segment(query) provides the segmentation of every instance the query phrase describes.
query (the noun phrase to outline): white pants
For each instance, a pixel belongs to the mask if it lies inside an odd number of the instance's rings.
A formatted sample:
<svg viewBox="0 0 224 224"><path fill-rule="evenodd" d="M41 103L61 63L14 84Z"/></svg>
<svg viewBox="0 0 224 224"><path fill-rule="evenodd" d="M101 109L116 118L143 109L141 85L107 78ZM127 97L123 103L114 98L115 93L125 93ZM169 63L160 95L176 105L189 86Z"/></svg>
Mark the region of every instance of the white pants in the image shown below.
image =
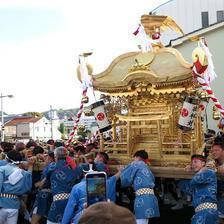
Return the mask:
<svg viewBox="0 0 224 224"><path fill-rule="evenodd" d="M52 222L49 220L47 220L47 224L59 224L61 223ZM0 224L1 224L1 223L0 222Z"/></svg>
<svg viewBox="0 0 224 224"><path fill-rule="evenodd" d="M4 208L0 208L0 224L17 224L18 214L18 209L12 209Z"/></svg>
<svg viewBox="0 0 224 224"><path fill-rule="evenodd" d="M136 219L136 224L148 224L148 221L150 220L146 219Z"/></svg>

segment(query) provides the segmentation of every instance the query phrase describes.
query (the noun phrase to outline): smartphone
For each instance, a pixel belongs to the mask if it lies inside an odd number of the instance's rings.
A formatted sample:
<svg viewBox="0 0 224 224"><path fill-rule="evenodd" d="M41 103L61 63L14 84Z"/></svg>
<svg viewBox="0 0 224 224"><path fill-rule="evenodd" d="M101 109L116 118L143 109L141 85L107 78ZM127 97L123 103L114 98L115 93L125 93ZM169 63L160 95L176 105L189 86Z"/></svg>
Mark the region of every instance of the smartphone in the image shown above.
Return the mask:
<svg viewBox="0 0 224 224"><path fill-rule="evenodd" d="M95 203L103 201L107 201L107 197L106 182L107 176L105 172L94 172L96 171L89 173L86 174L86 182L87 200L87 206L89 206Z"/></svg>

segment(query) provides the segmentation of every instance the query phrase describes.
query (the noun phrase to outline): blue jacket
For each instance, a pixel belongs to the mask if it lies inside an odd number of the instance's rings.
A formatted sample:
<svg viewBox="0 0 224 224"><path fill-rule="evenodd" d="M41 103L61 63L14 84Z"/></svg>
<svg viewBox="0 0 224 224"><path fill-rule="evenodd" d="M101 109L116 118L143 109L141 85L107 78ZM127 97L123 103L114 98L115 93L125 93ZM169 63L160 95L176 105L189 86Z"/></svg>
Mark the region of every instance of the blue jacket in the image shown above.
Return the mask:
<svg viewBox="0 0 224 224"><path fill-rule="evenodd" d="M7 164L9 162L6 160L0 160L0 166L3 166Z"/></svg>
<svg viewBox="0 0 224 224"><path fill-rule="evenodd" d="M154 185L155 180L154 176L145 162L141 161L134 161L125 168L121 173L120 180L121 178L121 187L124 187L133 186L134 190L136 191L143 188L149 188L153 189L155 185L155 183ZM135 215L137 219L146 219L154 217L159 217L160 215L159 210L158 201L155 195L153 194L144 194L142 195L136 196L134 204L134 209Z"/></svg>
<svg viewBox="0 0 224 224"><path fill-rule="evenodd" d="M31 190L32 184L32 175L30 171L28 171L22 170L15 165L11 163L6 164L8 165L2 166L0 168L0 193L12 194L15 195L19 196ZM0 207L7 208L15 209L19 209L20 205L20 201L19 198L8 198L0 197ZM16 169L20 169L23 177L16 183L13 185L9 183L8 182L8 178Z"/></svg>
<svg viewBox="0 0 224 224"><path fill-rule="evenodd" d="M193 202L193 206L196 208L198 205L206 202L213 203L217 203L217 197L216 199L217 189L217 179L215 171L211 169L207 169L198 172L193 176L192 180L188 180L180 181L179 185L182 191L184 192L192 195Z"/></svg>
<svg viewBox="0 0 224 224"><path fill-rule="evenodd" d="M67 164L65 160L60 160L55 163L51 163L45 171L44 170L47 180L51 181L50 182L51 190L53 196L58 194L65 193L70 193L74 184L75 184L77 178L77 174L76 170L74 170ZM66 206L68 199L63 200L53 201L50 208L47 219L52 222L60 223L63 216L64 210Z"/></svg>
<svg viewBox="0 0 224 224"><path fill-rule="evenodd" d="M195 209L198 205L205 203L217 203L217 197L216 199L217 189L217 179L215 171L211 169L203 169L195 174L192 179L193 180L184 180L179 182L180 189L186 193L191 194L193 199L192 203ZM202 223L205 224L218 224L218 211L214 209L206 209L195 213L195 214L192 219L192 224Z"/></svg>

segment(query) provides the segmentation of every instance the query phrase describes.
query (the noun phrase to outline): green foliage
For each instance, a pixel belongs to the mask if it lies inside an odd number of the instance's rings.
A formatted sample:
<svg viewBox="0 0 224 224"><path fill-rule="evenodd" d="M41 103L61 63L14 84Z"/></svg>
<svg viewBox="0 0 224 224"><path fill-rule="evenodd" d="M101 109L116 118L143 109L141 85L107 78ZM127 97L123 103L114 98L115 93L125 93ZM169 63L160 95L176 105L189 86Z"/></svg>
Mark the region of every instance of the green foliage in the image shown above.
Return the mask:
<svg viewBox="0 0 224 224"><path fill-rule="evenodd" d="M90 136L91 131L87 129L79 128L78 127L77 135L80 136L81 136L81 138L85 139L85 138Z"/></svg>
<svg viewBox="0 0 224 224"><path fill-rule="evenodd" d="M39 118L43 117L43 113L39 112L27 112L21 115L26 116L30 116L39 117Z"/></svg>
<svg viewBox="0 0 224 224"><path fill-rule="evenodd" d="M66 140L66 135L65 134L61 134L61 138L62 140Z"/></svg>
<svg viewBox="0 0 224 224"><path fill-rule="evenodd" d="M65 127L64 123L60 123L60 125L58 129L63 136L65 133Z"/></svg>

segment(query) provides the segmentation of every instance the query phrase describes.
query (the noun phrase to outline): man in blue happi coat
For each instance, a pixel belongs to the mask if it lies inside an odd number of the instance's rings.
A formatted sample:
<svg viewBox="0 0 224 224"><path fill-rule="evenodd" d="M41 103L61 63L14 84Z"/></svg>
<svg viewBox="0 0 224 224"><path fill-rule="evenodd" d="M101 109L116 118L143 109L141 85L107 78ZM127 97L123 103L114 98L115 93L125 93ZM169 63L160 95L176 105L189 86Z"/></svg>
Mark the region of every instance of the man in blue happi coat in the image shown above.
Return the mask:
<svg viewBox="0 0 224 224"><path fill-rule="evenodd" d="M216 166L217 172L223 176L224 174L224 136L222 135L220 135L215 138L212 146L210 151L211 155L211 157L215 160L215 164L214 164L213 160L211 164ZM222 221L223 224L224 222L224 182L222 179L217 181L217 202L219 217ZM210 165L210 161L208 161L207 164Z"/></svg>
<svg viewBox="0 0 224 224"><path fill-rule="evenodd" d="M72 168L66 161L67 152L65 148L61 146L61 147L56 148L54 152L55 154L55 160L56 162L51 164L46 171L46 176L47 180L50 180L51 192L53 197L53 201L50 208L48 215L47 222L47 224L57 224L61 223L61 222L68 199L73 186L75 183L77 178L76 169L72 169Z"/></svg>
<svg viewBox="0 0 224 224"><path fill-rule="evenodd" d="M216 197L217 191L217 179L216 175L215 170L206 167L206 159L204 156L195 154L191 158L191 168L195 173L195 174L190 181L184 181L179 183L181 190L187 193L192 195L192 203L195 209L195 214L192 218L192 224L197 224L201 223L206 224L218 224L218 218L217 201Z"/></svg>
<svg viewBox="0 0 224 224"><path fill-rule="evenodd" d="M68 201L67 205L65 209L63 218L61 224L71 224L69 223L77 224L79 220L81 215L82 215L87 198L86 185L86 181L85 177L82 179L80 183L76 184L73 188ZM107 190L107 197L109 200L114 202L116 198L116 182L119 177L120 173L120 170L119 172L114 175L114 176L107 178L106 186ZM96 171L106 171L107 168L105 164L101 163L95 163L94 166ZM84 172L89 169L88 166L90 164L82 164L76 169L80 169L80 172L84 171Z"/></svg>
<svg viewBox="0 0 224 224"><path fill-rule="evenodd" d="M155 179L147 164L148 158L148 153L144 150L138 150L134 155L134 161L125 168L121 173L120 180L121 178L121 187L133 186L136 196L134 204L134 211L136 218L137 224L148 224L148 219L154 217L160 217L158 202L153 190L154 186Z"/></svg>
<svg viewBox="0 0 224 224"><path fill-rule="evenodd" d="M19 197L25 193L31 190L32 184L32 178L31 171L26 171L19 168L22 160L22 157L20 153L14 150L7 152L6 156L7 164L0 167L0 224L16 224L18 217L18 213L20 206L20 201ZM32 166L29 167L32 169Z"/></svg>
<svg viewBox="0 0 224 224"><path fill-rule="evenodd" d="M34 224L41 223L41 219L44 217L46 218L48 215L49 210L53 199L52 196L50 186L50 180L46 178L49 168L51 168L53 166L54 160L54 152L52 151L48 151L47 163L46 166L43 171L41 177L41 181L37 182L35 185L36 188L38 188L38 192L37 192L35 201L33 207L32 211L32 215L31 224Z"/></svg>

